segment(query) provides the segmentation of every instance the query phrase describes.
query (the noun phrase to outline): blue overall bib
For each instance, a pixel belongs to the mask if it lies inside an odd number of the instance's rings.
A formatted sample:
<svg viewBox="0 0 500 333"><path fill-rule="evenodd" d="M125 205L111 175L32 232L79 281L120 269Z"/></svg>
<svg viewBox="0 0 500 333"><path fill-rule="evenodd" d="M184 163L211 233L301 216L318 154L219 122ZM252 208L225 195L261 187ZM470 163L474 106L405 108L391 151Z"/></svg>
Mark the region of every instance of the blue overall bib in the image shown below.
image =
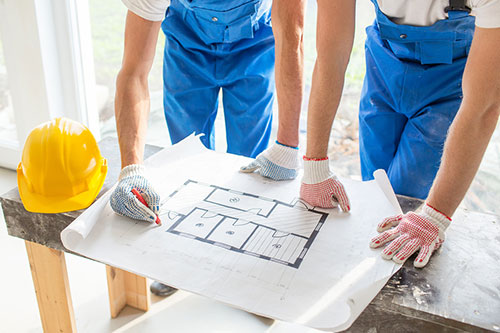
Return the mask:
<svg viewBox="0 0 500 333"><path fill-rule="evenodd" d="M367 37L365 46L366 56L366 73L360 101L359 126L361 168L363 180L373 179L372 173L378 169L385 169L396 193L423 199L427 196L440 164L446 134L459 108L462 98L461 80L474 31L474 18L465 11L448 11L449 18L441 20L430 26L422 27L395 24L380 11L376 0L372 0L376 10L376 21L366 29Z"/></svg>
<svg viewBox="0 0 500 333"><path fill-rule="evenodd" d="M254 157L267 147L271 131L272 107L274 96L274 41L270 20L271 0L172 0L162 24L162 28L166 36L163 73L164 77L164 107L166 119L172 143L178 142L193 132L206 134L201 140L207 148L214 149L214 122L218 107L219 92L221 88L224 108L228 152L245 156Z"/></svg>

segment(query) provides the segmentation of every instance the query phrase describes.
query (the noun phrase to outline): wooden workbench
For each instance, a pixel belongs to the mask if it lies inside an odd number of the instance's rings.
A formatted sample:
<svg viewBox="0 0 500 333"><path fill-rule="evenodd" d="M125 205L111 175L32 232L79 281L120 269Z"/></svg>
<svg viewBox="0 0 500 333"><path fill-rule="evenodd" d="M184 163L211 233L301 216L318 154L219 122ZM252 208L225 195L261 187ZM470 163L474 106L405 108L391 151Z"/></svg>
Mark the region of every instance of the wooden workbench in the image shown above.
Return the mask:
<svg viewBox="0 0 500 333"><path fill-rule="evenodd" d="M419 332L500 331L500 217L492 215L462 211L455 213L454 220L447 233L447 239L443 247L433 257L425 269L415 269L410 259L399 272L394 275L348 331L355 332ZM60 237L61 231L83 212L79 211L57 214L39 214L27 212L23 206L16 187L0 197L9 235L25 240L44 332L74 332L76 329L64 256L64 252L70 252L63 247ZM148 311L150 304L149 290L145 278L107 265L107 273L111 315L115 318L125 305ZM109 171L100 195L110 188L118 178L120 163L118 143L115 138L107 138L99 143L102 155L108 160ZM404 212L418 208L422 202L413 198L397 197ZM160 150L157 146L146 146L145 155L149 156Z"/></svg>

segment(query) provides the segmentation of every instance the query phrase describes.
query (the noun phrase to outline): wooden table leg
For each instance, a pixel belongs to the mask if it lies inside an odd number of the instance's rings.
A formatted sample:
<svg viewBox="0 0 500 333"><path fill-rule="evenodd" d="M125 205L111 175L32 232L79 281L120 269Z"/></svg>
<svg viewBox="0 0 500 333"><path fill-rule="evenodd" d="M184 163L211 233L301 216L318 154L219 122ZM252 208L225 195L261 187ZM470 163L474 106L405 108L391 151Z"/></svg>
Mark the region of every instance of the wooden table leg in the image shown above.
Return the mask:
<svg viewBox="0 0 500 333"><path fill-rule="evenodd" d="M146 278L108 265L107 264L106 268L111 317L115 318L126 305L145 311L149 310L151 302L150 294Z"/></svg>
<svg viewBox="0 0 500 333"><path fill-rule="evenodd" d="M28 241L25 241L27 252L38 304L42 325L44 332L76 332L76 328L72 303L64 254L62 251L51 249L42 245Z"/></svg>

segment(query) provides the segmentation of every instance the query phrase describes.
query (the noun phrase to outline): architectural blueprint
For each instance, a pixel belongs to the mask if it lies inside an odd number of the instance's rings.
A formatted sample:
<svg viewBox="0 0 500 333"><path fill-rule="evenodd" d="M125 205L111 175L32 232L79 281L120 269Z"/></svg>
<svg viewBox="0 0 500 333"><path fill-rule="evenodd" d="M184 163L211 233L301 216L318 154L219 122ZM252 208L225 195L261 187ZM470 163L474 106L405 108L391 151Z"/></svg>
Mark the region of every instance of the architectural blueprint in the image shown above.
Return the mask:
<svg viewBox="0 0 500 333"><path fill-rule="evenodd" d="M308 207L305 203L297 199L291 203L287 203L248 193L240 192L214 185L206 184L192 180L188 180L178 189L168 196L167 200L162 207L161 219L175 221L167 231L171 233L194 239L234 251L254 256L292 267L298 268L308 250L329 214Z"/></svg>
<svg viewBox="0 0 500 333"><path fill-rule="evenodd" d="M109 204L111 189L62 232L61 237L64 245L70 250L99 261L260 315L325 330L337 331L348 328L380 290L389 278L400 266L381 258L379 250L372 249L368 246L370 238L376 234L376 226L385 217L399 213L396 199L384 172L377 174L374 181L362 182L349 179L342 179L351 203L351 212L344 213L338 209L322 209L309 206L298 199L301 175L296 180L275 182L255 174L239 173L239 167L250 162L248 158L206 150L197 137L191 137L162 151L146 161L149 177L161 196L160 216L162 225L133 220L114 213Z"/></svg>

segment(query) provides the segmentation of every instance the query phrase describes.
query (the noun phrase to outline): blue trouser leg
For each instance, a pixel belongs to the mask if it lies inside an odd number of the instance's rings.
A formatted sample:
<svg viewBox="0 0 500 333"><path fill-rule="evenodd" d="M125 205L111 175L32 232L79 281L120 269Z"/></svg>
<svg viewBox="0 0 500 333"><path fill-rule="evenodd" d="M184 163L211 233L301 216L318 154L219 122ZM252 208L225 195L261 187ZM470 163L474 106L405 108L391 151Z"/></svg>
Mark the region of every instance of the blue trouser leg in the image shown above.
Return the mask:
<svg viewBox="0 0 500 333"><path fill-rule="evenodd" d="M223 100L225 116L228 151L230 153L252 157L255 157L267 147L271 133L272 123L272 109L274 97L274 40L271 27L261 22L261 26L253 39L244 39L231 46L230 51L224 58L224 62L234 64L223 88Z"/></svg>
<svg viewBox="0 0 500 333"><path fill-rule="evenodd" d="M272 126L272 112L273 96L267 96L256 103L250 98L246 97L244 92L246 88L257 90L264 90L270 82L264 82L260 77L253 80L244 79L236 82L224 88L223 95L228 153L242 155L254 158L260 153L267 148L269 142ZM246 105L246 109L240 108ZM253 89L258 86L260 89Z"/></svg>
<svg viewBox="0 0 500 333"><path fill-rule="evenodd" d="M396 193L424 199L427 195L439 167L447 131L452 122L461 102L461 77L464 69L466 58L457 59L451 64L423 65L417 62L401 60L395 57L380 38L377 27L372 26L367 29L366 56L367 70L360 105L360 154L363 179L370 179L373 171L379 168L385 169Z"/></svg>
<svg viewBox="0 0 500 333"><path fill-rule="evenodd" d="M218 93L220 88L213 79L215 68L215 57L209 45L205 45L185 24L184 20L174 12L168 15L164 27L166 38L164 57L164 103L165 115L172 143L175 144L194 132L206 134L201 139L205 146L210 149L214 149L214 133L213 128L218 106Z"/></svg>
<svg viewBox="0 0 500 333"><path fill-rule="evenodd" d="M409 119L401 137L397 152L391 164L387 170L389 178L394 187L396 193L418 198L425 199L427 196L440 165L444 144L446 138L447 130L451 124L460 105L461 99L450 97L450 98L428 105L413 117Z"/></svg>
<svg viewBox="0 0 500 333"><path fill-rule="evenodd" d="M373 179L373 172L378 169L388 170L398 149L398 144L404 129L407 122L407 118L388 107L382 107L378 104L378 109L371 109L364 107L359 115L359 135L361 170L363 180L369 180ZM385 124L391 124L389 127Z"/></svg>
<svg viewBox="0 0 500 333"><path fill-rule="evenodd" d="M403 85L403 76L398 74L389 79L381 75L379 68L389 59L395 63L394 73L404 73L404 66L392 55L384 50L380 39L370 37L378 34L377 28L372 26L367 28L367 38L365 51L366 61L366 72L361 95L359 115L359 135L361 170L363 180L373 180L373 172L378 169L388 170L398 148L398 144L407 121L407 117L397 112L398 107L397 96L392 96L393 85Z"/></svg>
<svg viewBox="0 0 500 333"><path fill-rule="evenodd" d="M400 139L397 152L387 172L396 193L423 199L426 198L439 168L448 129L453 121L462 101L462 93L461 84L463 72L467 58L456 59L452 64L423 65L416 63L407 63L407 68L405 74L405 84L401 90L401 99L399 112L408 116L408 121Z"/></svg>

